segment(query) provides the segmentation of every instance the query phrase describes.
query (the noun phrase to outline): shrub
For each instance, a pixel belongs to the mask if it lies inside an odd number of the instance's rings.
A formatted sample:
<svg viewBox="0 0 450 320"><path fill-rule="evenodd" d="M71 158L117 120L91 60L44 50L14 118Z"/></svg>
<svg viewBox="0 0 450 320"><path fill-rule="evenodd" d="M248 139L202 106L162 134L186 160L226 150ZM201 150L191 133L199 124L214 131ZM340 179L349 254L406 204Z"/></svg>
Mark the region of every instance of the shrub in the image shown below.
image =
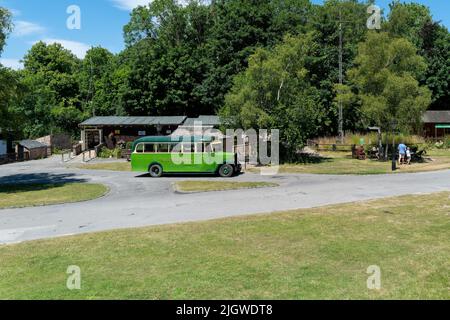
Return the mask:
<svg viewBox="0 0 450 320"><path fill-rule="evenodd" d="M98 155L99 158L119 158L121 155L121 148L109 149L103 146Z"/></svg>

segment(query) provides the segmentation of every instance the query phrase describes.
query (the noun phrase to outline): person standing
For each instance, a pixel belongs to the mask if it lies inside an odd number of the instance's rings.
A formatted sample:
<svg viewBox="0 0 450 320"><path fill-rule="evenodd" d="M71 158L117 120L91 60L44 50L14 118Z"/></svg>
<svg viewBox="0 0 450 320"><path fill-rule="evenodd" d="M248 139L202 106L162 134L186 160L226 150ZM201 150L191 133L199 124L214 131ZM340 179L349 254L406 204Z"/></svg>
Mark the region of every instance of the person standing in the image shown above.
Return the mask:
<svg viewBox="0 0 450 320"><path fill-rule="evenodd" d="M401 142L398 147L399 157L399 165L401 165L406 159L406 154L407 146L402 142Z"/></svg>
<svg viewBox="0 0 450 320"><path fill-rule="evenodd" d="M406 162L409 166L410 165L411 159L411 151L409 147L407 147L406 152Z"/></svg>

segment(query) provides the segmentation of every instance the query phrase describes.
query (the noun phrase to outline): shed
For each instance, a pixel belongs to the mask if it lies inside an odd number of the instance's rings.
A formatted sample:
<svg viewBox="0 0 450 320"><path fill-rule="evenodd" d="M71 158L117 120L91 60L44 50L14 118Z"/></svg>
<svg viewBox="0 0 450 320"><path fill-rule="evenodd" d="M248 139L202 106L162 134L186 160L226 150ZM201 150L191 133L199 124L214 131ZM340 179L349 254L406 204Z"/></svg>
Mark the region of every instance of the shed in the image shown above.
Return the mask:
<svg viewBox="0 0 450 320"><path fill-rule="evenodd" d="M103 116L101 117L93 117L79 124L81 131L81 140L84 150L93 148L101 143L105 143L110 148L114 148L118 141L131 142L142 136L157 135L169 135L174 131L186 120L187 116L158 116L154 117L140 116Z"/></svg>
<svg viewBox="0 0 450 320"><path fill-rule="evenodd" d="M32 160L39 159L47 157L47 145L34 140L30 140L22 140L16 143L16 153L19 160Z"/></svg>
<svg viewBox="0 0 450 320"><path fill-rule="evenodd" d="M442 110L438 111L426 111L423 117L425 135L428 137L434 136L435 138L442 137L450 133L450 110Z"/></svg>

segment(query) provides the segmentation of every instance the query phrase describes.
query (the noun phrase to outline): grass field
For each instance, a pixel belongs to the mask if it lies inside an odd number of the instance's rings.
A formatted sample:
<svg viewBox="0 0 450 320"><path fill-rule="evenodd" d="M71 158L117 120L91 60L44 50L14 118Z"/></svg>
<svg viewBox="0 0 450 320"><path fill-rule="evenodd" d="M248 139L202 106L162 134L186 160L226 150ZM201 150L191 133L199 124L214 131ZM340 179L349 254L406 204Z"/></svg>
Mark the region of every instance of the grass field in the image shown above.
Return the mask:
<svg viewBox="0 0 450 320"><path fill-rule="evenodd" d="M193 192L216 191L228 190L241 189L258 188L269 187L275 187L280 185L275 183L265 182L242 182L220 181L191 180L189 180L176 182L174 185L175 190L183 192Z"/></svg>
<svg viewBox="0 0 450 320"><path fill-rule="evenodd" d="M350 154L343 152L321 152L322 159L316 163L296 164L284 164L280 165L279 173L298 173L321 174L358 174L362 175L373 174L401 173L410 172L418 172L450 169L450 150L430 151L423 163L411 163L411 165L405 165L397 166L397 169L394 173L391 168L391 161L386 162L371 160L362 160L352 159ZM252 168L250 172L259 172L259 168ZM432 160L426 159L431 158Z"/></svg>
<svg viewBox="0 0 450 320"><path fill-rule="evenodd" d="M80 183L68 183L64 184L27 184L5 185L0 185L0 209L12 207L22 207L57 204L90 200L103 196L109 189L105 186L100 184Z"/></svg>
<svg viewBox="0 0 450 320"><path fill-rule="evenodd" d="M119 162L108 162L102 163L84 164L76 165L76 167L81 169L98 170L120 171L131 171L131 166L130 162L121 161Z"/></svg>
<svg viewBox="0 0 450 320"><path fill-rule="evenodd" d="M83 235L4 246L0 246L0 299L118 299L347 299L419 299L449 299L450 263L450 192L427 195L416 195L311 209L202 222L115 231ZM81 269L81 290L70 291L66 287L68 265L78 265ZM372 265L381 267L381 290L367 290L367 268Z"/></svg>

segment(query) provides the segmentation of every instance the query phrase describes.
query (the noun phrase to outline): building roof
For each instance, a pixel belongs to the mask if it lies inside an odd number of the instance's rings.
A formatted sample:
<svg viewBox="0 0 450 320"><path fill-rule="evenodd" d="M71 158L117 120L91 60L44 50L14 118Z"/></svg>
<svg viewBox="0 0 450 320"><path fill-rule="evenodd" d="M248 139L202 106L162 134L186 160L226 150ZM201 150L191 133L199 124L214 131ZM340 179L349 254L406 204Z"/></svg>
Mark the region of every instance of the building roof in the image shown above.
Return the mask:
<svg viewBox="0 0 450 320"><path fill-rule="evenodd" d="M47 148L47 145L44 144L40 142L34 140L30 140L26 139L27 140L22 140L16 143L18 144L29 150L39 148Z"/></svg>
<svg viewBox="0 0 450 320"><path fill-rule="evenodd" d="M186 126L193 126L196 122L200 123L201 121L202 126L219 126L221 123L219 116L211 115L201 115L197 118L187 118L183 125Z"/></svg>
<svg viewBox="0 0 450 320"><path fill-rule="evenodd" d="M446 111L447 110L443 110L441 111L426 111L423 117L424 124L425 123L439 123L441 124L450 123L450 110Z"/></svg>
<svg viewBox="0 0 450 320"><path fill-rule="evenodd" d="M100 116L88 119L80 124L79 126L132 126L136 125L140 126L163 125L179 125L185 121L186 116L172 116L150 117L128 116Z"/></svg>

